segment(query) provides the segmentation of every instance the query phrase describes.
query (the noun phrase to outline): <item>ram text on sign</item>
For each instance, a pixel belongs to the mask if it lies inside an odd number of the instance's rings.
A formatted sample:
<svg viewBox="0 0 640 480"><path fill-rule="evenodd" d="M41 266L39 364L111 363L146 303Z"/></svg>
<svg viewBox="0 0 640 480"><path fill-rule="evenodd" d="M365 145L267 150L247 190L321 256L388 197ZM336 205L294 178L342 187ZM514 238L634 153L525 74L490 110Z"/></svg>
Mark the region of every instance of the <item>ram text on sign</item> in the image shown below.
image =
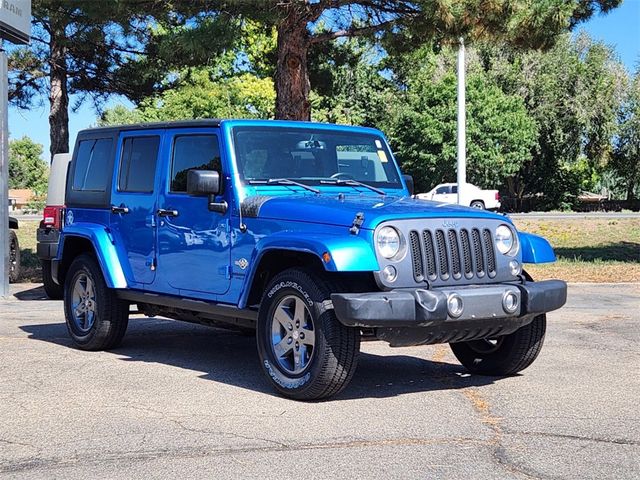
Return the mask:
<svg viewBox="0 0 640 480"><path fill-rule="evenodd" d="M13 43L20 44L24 44L29 43L31 30L31 0L0 0L0 37Z"/></svg>

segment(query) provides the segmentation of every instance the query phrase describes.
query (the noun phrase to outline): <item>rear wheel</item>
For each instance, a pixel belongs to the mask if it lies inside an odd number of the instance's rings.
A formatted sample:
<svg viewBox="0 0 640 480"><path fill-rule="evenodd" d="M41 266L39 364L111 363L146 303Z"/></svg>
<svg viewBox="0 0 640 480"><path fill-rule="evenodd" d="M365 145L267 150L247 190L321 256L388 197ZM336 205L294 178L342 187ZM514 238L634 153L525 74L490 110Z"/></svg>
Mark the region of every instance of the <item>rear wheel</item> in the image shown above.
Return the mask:
<svg viewBox="0 0 640 480"><path fill-rule="evenodd" d="M9 280L12 284L19 280L21 270L20 261L20 251L18 239L16 234L14 230L9 230Z"/></svg>
<svg viewBox="0 0 640 480"><path fill-rule="evenodd" d="M84 254L77 257L71 265L67 273L64 289L64 303L67 328L70 335L76 346L84 350L100 350L113 348L119 344L123 337L128 324L129 304L119 299L113 290L108 288L105 282L100 268L93 256Z"/></svg>
<svg viewBox="0 0 640 480"><path fill-rule="evenodd" d="M537 357L540 352L544 342L546 327L546 316L542 314L534 318L532 322L511 334L493 338L450 344L451 349L459 361L471 372L486 375L493 375L497 376L512 375L526 369Z"/></svg>
<svg viewBox="0 0 640 480"><path fill-rule="evenodd" d="M43 284L45 292L50 299L55 300L59 300L63 298L63 286L56 284L53 280L51 272L51 260L41 260L42 276Z"/></svg>
<svg viewBox="0 0 640 480"><path fill-rule="evenodd" d="M484 209L485 209L485 205L483 201L477 200L475 200L470 203L471 208Z"/></svg>
<svg viewBox="0 0 640 480"><path fill-rule="evenodd" d="M307 270L292 268L281 273L272 280L265 291L260 308L257 332L258 350L263 370L275 389L287 397L302 400L313 400L325 398L337 394L345 388L355 372L360 343L360 334L357 329L346 327L339 322L330 303L330 294L338 291L336 285Z"/></svg>

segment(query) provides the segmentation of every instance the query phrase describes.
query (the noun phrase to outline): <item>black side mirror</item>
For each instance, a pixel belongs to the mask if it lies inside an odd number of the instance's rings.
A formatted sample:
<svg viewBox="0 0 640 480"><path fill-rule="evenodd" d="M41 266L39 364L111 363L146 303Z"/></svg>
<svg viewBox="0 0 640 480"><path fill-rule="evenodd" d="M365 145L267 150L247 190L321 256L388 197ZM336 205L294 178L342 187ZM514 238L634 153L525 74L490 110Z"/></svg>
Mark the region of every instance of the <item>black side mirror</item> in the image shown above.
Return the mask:
<svg viewBox="0 0 640 480"><path fill-rule="evenodd" d="M407 174L403 174L403 178L407 187L409 191L410 196L414 196L414 181L412 176Z"/></svg>
<svg viewBox="0 0 640 480"><path fill-rule="evenodd" d="M215 196L220 193L220 175L217 171L203 170L190 170L187 174L187 194L194 196L208 196L208 210L222 214L226 213L228 206L227 202L224 200L217 202Z"/></svg>
<svg viewBox="0 0 640 480"><path fill-rule="evenodd" d="M220 193L220 177L218 171L202 170L189 170L187 173L187 194L197 196L204 195L215 195Z"/></svg>

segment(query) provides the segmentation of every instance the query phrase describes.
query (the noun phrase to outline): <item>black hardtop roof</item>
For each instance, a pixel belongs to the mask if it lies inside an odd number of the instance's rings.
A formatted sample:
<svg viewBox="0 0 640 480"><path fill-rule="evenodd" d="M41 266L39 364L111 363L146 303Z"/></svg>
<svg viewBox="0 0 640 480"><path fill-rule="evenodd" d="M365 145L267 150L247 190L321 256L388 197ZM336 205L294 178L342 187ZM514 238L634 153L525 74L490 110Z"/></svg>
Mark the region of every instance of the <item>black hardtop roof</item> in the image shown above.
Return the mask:
<svg viewBox="0 0 640 480"><path fill-rule="evenodd" d="M219 127L222 120L220 119L198 119L196 120L185 120L145 123L117 125L111 125L99 127L94 127L81 130L78 134L97 132L118 131L137 130L158 129L180 127L188 128L189 127Z"/></svg>

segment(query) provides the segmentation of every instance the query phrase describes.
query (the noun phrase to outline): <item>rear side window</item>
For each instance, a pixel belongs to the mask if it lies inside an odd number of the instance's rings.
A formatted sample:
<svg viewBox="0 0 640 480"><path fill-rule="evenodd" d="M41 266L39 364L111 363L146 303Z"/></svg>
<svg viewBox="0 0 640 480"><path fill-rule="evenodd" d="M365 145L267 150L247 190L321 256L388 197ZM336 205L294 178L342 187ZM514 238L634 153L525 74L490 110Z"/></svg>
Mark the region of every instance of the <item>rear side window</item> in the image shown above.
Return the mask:
<svg viewBox="0 0 640 480"><path fill-rule="evenodd" d="M221 173L221 162L217 135L207 134L205 135L187 135L175 137L171 173L171 181L170 190L173 192L187 192L187 174L189 170L213 170Z"/></svg>
<svg viewBox="0 0 640 480"><path fill-rule="evenodd" d="M109 157L111 153L112 139L109 138L105 139L88 139L79 142L74 176L72 188L77 191L88 191L105 192L107 189L107 183L109 179L108 170L110 167Z"/></svg>
<svg viewBox="0 0 640 480"><path fill-rule="evenodd" d="M160 136L147 136L145 137L128 137L124 139L123 144L120 166L118 187L119 191L128 192L149 193L153 192Z"/></svg>

